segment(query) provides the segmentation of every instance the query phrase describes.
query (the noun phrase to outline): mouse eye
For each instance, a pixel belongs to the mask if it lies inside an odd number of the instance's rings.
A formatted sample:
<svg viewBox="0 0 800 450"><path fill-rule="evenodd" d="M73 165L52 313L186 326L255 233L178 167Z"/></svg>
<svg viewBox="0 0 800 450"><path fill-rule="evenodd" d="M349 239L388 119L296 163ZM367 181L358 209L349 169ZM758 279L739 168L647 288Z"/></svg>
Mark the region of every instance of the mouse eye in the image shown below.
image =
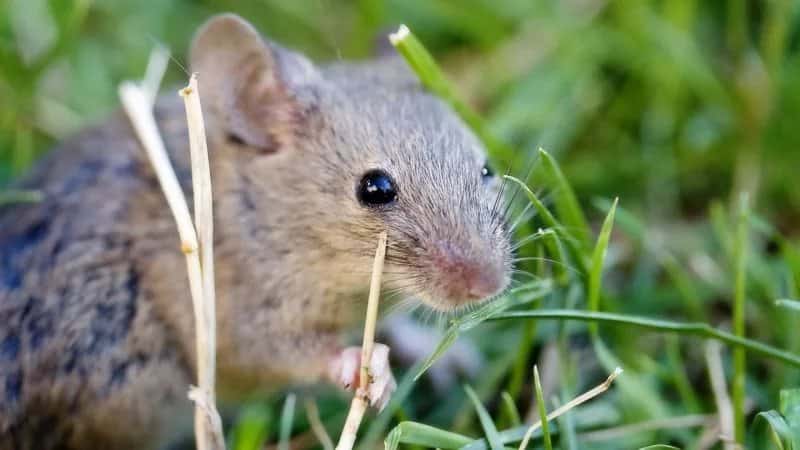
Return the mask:
<svg viewBox="0 0 800 450"><path fill-rule="evenodd" d="M357 195L358 199L363 205L370 206L377 206L387 204L392 202L396 199L397 195L395 184L391 177L385 172L378 169L374 169L365 173L360 182L357 189Z"/></svg>
<svg viewBox="0 0 800 450"><path fill-rule="evenodd" d="M488 162L486 162L481 171L482 176L485 180L486 179L494 176L494 172Z"/></svg>

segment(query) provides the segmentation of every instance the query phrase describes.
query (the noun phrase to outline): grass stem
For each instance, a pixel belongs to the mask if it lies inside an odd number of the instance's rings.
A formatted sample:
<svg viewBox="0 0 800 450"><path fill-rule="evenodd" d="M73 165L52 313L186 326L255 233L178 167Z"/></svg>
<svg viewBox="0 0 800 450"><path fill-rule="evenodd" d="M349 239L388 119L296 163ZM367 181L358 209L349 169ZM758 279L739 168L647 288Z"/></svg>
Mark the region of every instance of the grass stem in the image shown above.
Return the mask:
<svg viewBox="0 0 800 450"><path fill-rule="evenodd" d="M386 251L387 233L383 231L379 236L372 272L365 323L362 347L359 387L353 398L336 450L351 450L355 442L357 432L364 414L369 403L368 394L370 380L369 369L374 343L374 339L377 320L381 282Z"/></svg>
<svg viewBox="0 0 800 450"><path fill-rule="evenodd" d="M800 367L800 356L771 346L760 342L741 337L731 333L717 329L706 323L685 323L627 315L599 312L593 312L578 310L551 309L546 310L505 312L489 318L487 320L505 320L525 318L536 319L572 320L603 323L614 323L641 327L659 331L676 333L696 336L718 340L731 345L744 348L753 353L778 360L796 367Z"/></svg>
<svg viewBox="0 0 800 450"><path fill-rule="evenodd" d="M733 329L736 336L744 340L745 333L746 277L747 279L746 266L749 217L748 195L744 193L740 197L736 234L734 246L735 286L733 314ZM732 397L734 413L735 437L737 442L744 443L745 433L745 415L744 411L745 395L746 361L745 348L738 347L733 349L733 355L734 371L732 387Z"/></svg>

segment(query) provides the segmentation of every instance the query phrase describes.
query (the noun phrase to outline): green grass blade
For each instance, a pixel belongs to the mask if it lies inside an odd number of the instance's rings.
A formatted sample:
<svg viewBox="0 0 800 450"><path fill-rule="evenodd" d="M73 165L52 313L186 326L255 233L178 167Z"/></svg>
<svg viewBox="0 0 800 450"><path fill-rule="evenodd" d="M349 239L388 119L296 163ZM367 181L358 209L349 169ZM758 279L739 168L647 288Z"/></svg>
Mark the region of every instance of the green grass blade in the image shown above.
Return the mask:
<svg viewBox="0 0 800 450"><path fill-rule="evenodd" d="M280 428L278 450L290 450L290 440L292 428L295 413L296 395L293 393L289 393L286 398L282 410L280 422Z"/></svg>
<svg viewBox="0 0 800 450"><path fill-rule="evenodd" d="M586 220L573 189L567 180L554 158L546 151L540 148L539 153L542 163L542 168L551 186L555 200L555 206L559 216L563 222L570 230L572 235L576 237L586 247L589 241L588 234L589 229Z"/></svg>
<svg viewBox="0 0 800 450"><path fill-rule="evenodd" d="M569 415L574 418L575 426L580 429L588 429L600 427L607 427L621 420L615 409L597 404L593 405L587 405L569 412L561 417ZM530 424L523 424L523 425L498 432L503 445L520 442L530 427ZM460 450L488 450L488 444L484 438L474 440L467 445L463 446ZM550 423L550 434L555 435L560 434L560 430L556 424ZM537 439L542 436L542 430L540 427L532 433L531 440Z"/></svg>
<svg viewBox="0 0 800 450"><path fill-rule="evenodd" d="M664 270L680 295L687 310L687 316L692 320L705 320L702 302L702 298L694 284L693 276L671 251L661 246L654 246L649 238L646 225L631 212L617 205L615 216L615 226L631 237L635 238L648 252L652 253ZM596 208L606 214L610 212L613 202L604 198L597 198L592 201Z"/></svg>
<svg viewBox="0 0 800 450"><path fill-rule="evenodd" d="M603 264L609 242L614 220L615 210L619 199L615 199L602 225L599 236L592 255L589 277L587 299L588 297L588 310L597 312L600 308L600 290L602 279ZM596 327L594 326L590 329L595 333Z"/></svg>
<svg viewBox="0 0 800 450"><path fill-rule="evenodd" d="M744 193L740 200L740 208L738 216L736 235L734 245L735 288L733 314L733 329L736 336L744 338L745 332L745 313L747 268L746 261L747 257L749 214L748 197ZM735 437L737 442L744 443L745 433L745 405L746 352L744 348L738 346L733 352L734 371L732 386L732 400L734 412Z"/></svg>
<svg viewBox="0 0 800 450"><path fill-rule="evenodd" d="M776 306L796 311L800 311L800 301L788 299L780 299L775 302Z"/></svg>
<svg viewBox="0 0 800 450"><path fill-rule="evenodd" d="M687 411L694 413L698 413L702 410L698 396L686 372L687 365L680 351L680 342L678 336L673 335L668 338L667 343L666 354L669 371L672 375L673 383L681 399L681 402Z"/></svg>
<svg viewBox="0 0 800 450"><path fill-rule="evenodd" d="M487 440L489 442L491 450L502 450L503 446L495 425L491 417L472 388L465 386L464 388L468 396L472 402L477 413L480 422Z"/></svg>
<svg viewBox="0 0 800 450"><path fill-rule="evenodd" d="M387 436L384 442L385 450L397 450L399 444L422 445L430 448L449 449L457 449L472 442L474 439L460 434L440 429L421 423L406 421L397 425Z"/></svg>
<svg viewBox="0 0 800 450"><path fill-rule="evenodd" d="M513 398L507 391L503 391L501 395L501 405L503 412L508 419L509 424L515 427L521 425L521 419L520 415Z"/></svg>
<svg viewBox="0 0 800 450"><path fill-rule="evenodd" d="M525 318L538 319L573 320L591 322L621 324L641 327L659 331L675 333L719 340L735 347L742 347L753 353L780 361L796 367L800 367L800 355L785 351L760 342L738 336L728 332L717 329L705 323L685 323L620 314L575 310L544 309L540 310L508 312L496 315L488 320L509 320Z"/></svg>
<svg viewBox="0 0 800 450"><path fill-rule="evenodd" d="M639 448L639 450L682 450L678 447L664 444L654 444L656 445L652 445L644 447Z"/></svg>
<svg viewBox="0 0 800 450"><path fill-rule="evenodd" d="M780 410L792 432L793 441L795 448L800 448L800 389L785 389L780 391Z"/></svg>
<svg viewBox="0 0 800 450"><path fill-rule="evenodd" d="M527 370L528 362L535 343L536 327L536 323L532 321L528 321L522 328L518 346L517 347L515 360L511 370L509 381L507 385L508 395L511 399L518 397L521 392Z"/></svg>
<svg viewBox="0 0 800 450"><path fill-rule="evenodd" d="M535 193L521 180L512 176L506 175L504 178L519 185L530 201L534 206L542 221L546 226L553 229L564 244L573 261L577 266L581 274L586 275L588 274L587 264L582 251L575 239L558 221L541 201Z"/></svg>
<svg viewBox="0 0 800 450"><path fill-rule="evenodd" d="M419 379L445 352L456 340L459 334L473 328L479 324L513 306L533 301L541 298L552 290L552 284L548 279L529 283L513 290L508 294L494 301L487 303L476 310L465 315L453 321L432 353L424 362L415 376L415 380Z"/></svg>
<svg viewBox="0 0 800 450"><path fill-rule="evenodd" d="M442 356L455 342L459 334L458 326L455 324L449 327L436 347L429 357L425 360L415 377L416 381Z"/></svg>
<svg viewBox="0 0 800 450"><path fill-rule="evenodd" d="M552 450L552 441L549 430L549 422L547 416L546 406L544 401L538 367L534 366L533 373L534 371L534 384L536 401L539 414L542 425L541 427L544 445L545 450Z"/></svg>
<svg viewBox="0 0 800 450"><path fill-rule="evenodd" d="M513 149L496 138L490 131L478 114L458 98L443 72L425 47L407 27L401 26L400 30L390 36L390 42L404 58L426 88L449 104L478 136L484 144L492 157L509 165L513 160L514 153Z"/></svg>
<svg viewBox="0 0 800 450"><path fill-rule="evenodd" d="M637 374L633 376L627 376L615 382L620 398L620 403L625 404L627 409L640 418L655 419L659 417L669 416L669 407L660 394L649 385L641 375ZM625 363L607 346L600 336L595 336L591 341L596 356L602 367L608 372L612 372L618 367L624 367Z"/></svg>
<svg viewBox="0 0 800 450"><path fill-rule="evenodd" d="M789 425L781 414L774 410L759 412L754 419L754 425L757 426L763 423L768 427L769 435L772 441L779 450L795 450L794 442L795 438Z"/></svg>
<svg viewBox="0 0 800 450"><path fill-rule="evenodd" d="M273 418L270 409L261 403L254 403L243 408L236 419L236 423L232 430L230 436L233 442L227 446L234 450L258 450L262 448L269 437Z"/></svg>

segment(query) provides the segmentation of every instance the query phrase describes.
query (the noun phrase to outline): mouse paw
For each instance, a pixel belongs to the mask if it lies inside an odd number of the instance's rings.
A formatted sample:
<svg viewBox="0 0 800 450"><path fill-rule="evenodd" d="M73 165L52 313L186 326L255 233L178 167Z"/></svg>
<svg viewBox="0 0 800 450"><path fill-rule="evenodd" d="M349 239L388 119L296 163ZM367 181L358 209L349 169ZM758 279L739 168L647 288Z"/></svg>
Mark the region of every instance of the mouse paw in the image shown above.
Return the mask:
<svg viewBox="0 0 800 450"><path fill-rule="evenodd" d="M368 369L370 381L366 390L371 406L381 410L385 407L397 386L389 364L389 347L383 344L375 343L373 349L371 360ZM329 376L333 382L347 390L356 391L359 387L359 373L361 362L361 347L348 347L341 351L331 362L329 368Z"/></svg>

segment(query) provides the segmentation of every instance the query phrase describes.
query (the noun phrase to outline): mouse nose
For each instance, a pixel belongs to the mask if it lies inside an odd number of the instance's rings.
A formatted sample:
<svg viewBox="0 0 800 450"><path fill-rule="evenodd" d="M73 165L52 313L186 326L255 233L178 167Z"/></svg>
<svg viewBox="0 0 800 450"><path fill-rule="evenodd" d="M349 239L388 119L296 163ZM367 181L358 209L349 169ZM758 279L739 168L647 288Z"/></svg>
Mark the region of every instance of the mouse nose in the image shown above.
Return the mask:
<svg viewBox="0 0 800 450"><path fill-rule="evenodd" d="M495 295L503 286L503 271L490 261L479 256L470 256L456 249L450 244L444 242L437 245L432 258L435 269L438 273L439 285L443 292L449 299L463 302L476 301Z"/></svg>

